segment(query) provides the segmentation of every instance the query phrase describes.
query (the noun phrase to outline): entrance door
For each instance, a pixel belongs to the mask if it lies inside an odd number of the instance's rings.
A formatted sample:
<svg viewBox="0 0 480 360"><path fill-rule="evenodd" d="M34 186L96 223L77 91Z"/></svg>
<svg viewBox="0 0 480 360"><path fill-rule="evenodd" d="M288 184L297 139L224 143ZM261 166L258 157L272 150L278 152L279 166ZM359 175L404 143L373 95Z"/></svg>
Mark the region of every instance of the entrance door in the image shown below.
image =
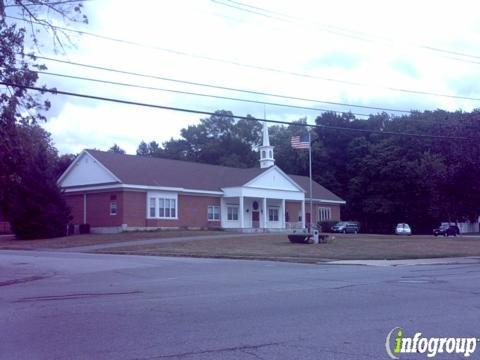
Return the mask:
<svg viewBox="0 0 480 360"><path fill-rule="evenodd" d="M255 228L259 228L260 226L259 215L259 211L252 211L252 227Z"/></svg>

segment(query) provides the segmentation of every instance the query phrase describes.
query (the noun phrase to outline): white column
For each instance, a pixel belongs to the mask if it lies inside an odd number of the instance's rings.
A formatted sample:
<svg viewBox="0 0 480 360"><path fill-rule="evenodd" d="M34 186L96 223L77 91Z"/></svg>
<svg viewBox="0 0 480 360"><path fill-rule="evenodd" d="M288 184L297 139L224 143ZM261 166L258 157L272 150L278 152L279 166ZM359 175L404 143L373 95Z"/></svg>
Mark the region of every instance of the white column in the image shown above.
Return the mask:
<svg viewBox="0 0 480 360"><path fill-rule="evenodd" d="M220 199L220 221L222 229L224 226L225 228L225 221L227 217L226 211L225 208L225 200L222 196Z"/></svg>
<svg viewBox="0 0 480 360"><path fill-rule="evenodd" d="M282 216L281 225L282 223L282 228L286 228L286 221L285 216L286 218L286 212L285 199L282 199L281 204L281 212L280 216Z"/></svg>
<svg viewBox="0 0 480 360"><path fill-rule="evenodd" d="M267 198L264 197L263 200L263 227L266 228L267 228L267 210L268 212L267 205Z"/></svg>
<svg viewBox="0 0 480 360"><path fill-rule="evenodd" d="M239 198L239 212L240 228L244 229L244 198L245 197L241 196Z"/></svg>
<svg viewBox="0 0 480 360"><path fill-rule="evenodd" d="M305 200L302 200L301 205L301 211L302 225L303 230L305 227Z"/></svg>
<svg viewBox="0 0 480 360"><path fill-rule="evenodd" d="M85 192L83 195L83 223L86 224L87 222L87 195Z"/></svg>

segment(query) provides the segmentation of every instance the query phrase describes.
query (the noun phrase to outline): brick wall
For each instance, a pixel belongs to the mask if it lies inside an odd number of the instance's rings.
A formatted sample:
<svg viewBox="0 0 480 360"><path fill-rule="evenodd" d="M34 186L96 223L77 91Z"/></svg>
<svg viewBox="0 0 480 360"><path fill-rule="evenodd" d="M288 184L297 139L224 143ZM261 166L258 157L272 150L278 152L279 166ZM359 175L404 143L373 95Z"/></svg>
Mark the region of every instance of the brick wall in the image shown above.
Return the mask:
<svg viewBox="0 0 480 360"><path fill-rule="evenodd" d="M107 192L91 192L86 194L86 206L87 210L86 223L90 224L93 227L101 227L118 226L122 225L123 209L122 203L123 199L123 191L109 191ZM66 202L70 209L73 218L71 222L78 225L84 222L84 194L66 194L65 197ZM117 201L117 215L110 215L110 201ZM116 197L116 200L111 199Z"/></svg>
<svg viewBox="0 0 480 360"><path fill-rule="evenodd" d="M320 221L319 217L319 213L318 209L321 207L326 208L330 208L331 214L331 221L340 221L340 205L334 204L313 204L313 219L312 219L314 223ZM308 202L306 204L306 212L310 212L310 206Z"/></svg>
<svg viewBox="0 0 480 360"><path fill-rule="evenodd" d="M178 195L178 219L173 220L165 219L146 219L147 192L141 191L107 191L105 192L93 192L87 193L87 222L93 227L118 227L125 223L129 227L196 227L200 228L220 226L220 221L208 221L207 216L208 205L220 206L220 197L184 195ZM83 224L84 204L83 194L66 194L65 198L73 217L72 224ZM298 217L301 207L301 202L286 201L286 211L288 215L288 222L299 222ZM331 220L340 220L340 205L313 204L313 223L318 222L318 207L331 207ZM112 197L116 197L117 207L117 215L110 215L110 204ZM309 202L305 203L305 211L309 213Z"/></svg>
<svg viewBox="0 0 480 360"><path fill-rule="evenodd" d="M219 197L213 197L182 195L178 195L178 219L174 220L162 219L147 219L146 216L147 193L142 191L108 191L106 192L93 192L87 193L87 223L94 227L116 227L126 223L128 227L220 227L220 221L208 221L207 216L207 210L209 205L221 206ZM84 204L83 194L65 194L66 204L70 207L73 218L72 224L83 224ZM117 215L110 215L110 203L112 195L116 197L117 205Z"/></svg>
<svg viewBox="0 0 480 360"><path fill-rule="evenodd" d="M76 224L82 224L83 222L83 207L84 205L83 194L65 194L64 198L68 207L70 208L70 212L72 217L71 223Z"/></svg>
<svg viewBox="0 0 480 360"><path fill-rule="evenodd" d="M285 203L286 213L288 214L287 218L288 218L287 222L298 222L299 220L299 214L301 210L301 202L296 202L286 201Z"/></svg>
<svg viewBox="0 0 480 360"><path fill-rule="evenodd" d="M154 219L146 219L147 226L156 227L219 227L221 222L219 221L207 221L208 206L211 205L220 206L220 198L216 197L185 195L178 195L178 220ZM146 205L144 203L144 215L146 211L145 209Z"/></svg>
<svg viewBox="0 0 480 360"><path fill-rule="evenodd" d="M143 227L148 226L146 216L146 201L147 193L138 191L125 191L123 195L123 202L124 216L123 223L128 225L130 227Z"/></svg>

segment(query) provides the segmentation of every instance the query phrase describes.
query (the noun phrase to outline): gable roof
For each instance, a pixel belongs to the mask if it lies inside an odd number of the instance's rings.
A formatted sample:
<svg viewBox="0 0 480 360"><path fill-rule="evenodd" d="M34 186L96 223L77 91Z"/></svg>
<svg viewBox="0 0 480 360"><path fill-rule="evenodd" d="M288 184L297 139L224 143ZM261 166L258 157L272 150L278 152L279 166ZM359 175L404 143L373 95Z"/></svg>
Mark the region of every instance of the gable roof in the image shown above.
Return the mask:
<svg viewBox="0 0 480 360"><path fill-rule="evenodd" d="M134 185L183 188L194 190L219 191L223 188L241 186L270 169L271 168L237 168L176 160L123 154L96 150L85 150L120 180L123 184ZM326 201L343 202L343 200L319 184L312 181L313 199L320 199ZM292 175L287 174L292 180L305 190L307 199L309 196L309 178L304 176Z"/></svg>

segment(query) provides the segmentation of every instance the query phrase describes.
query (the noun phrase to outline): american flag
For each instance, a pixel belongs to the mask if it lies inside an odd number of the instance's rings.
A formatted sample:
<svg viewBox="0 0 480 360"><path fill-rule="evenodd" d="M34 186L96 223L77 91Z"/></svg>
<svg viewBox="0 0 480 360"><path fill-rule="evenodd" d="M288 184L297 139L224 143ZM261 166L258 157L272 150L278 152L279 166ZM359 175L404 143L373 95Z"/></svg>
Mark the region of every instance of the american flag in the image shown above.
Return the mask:
<svg viewBox="0 0 480 360"><path fill-rule="evenodd" d="M291 144L292 148L297 149L309 149L310 147L309 133L305 133L300 136L292 136L291 139Z"/></svg>

